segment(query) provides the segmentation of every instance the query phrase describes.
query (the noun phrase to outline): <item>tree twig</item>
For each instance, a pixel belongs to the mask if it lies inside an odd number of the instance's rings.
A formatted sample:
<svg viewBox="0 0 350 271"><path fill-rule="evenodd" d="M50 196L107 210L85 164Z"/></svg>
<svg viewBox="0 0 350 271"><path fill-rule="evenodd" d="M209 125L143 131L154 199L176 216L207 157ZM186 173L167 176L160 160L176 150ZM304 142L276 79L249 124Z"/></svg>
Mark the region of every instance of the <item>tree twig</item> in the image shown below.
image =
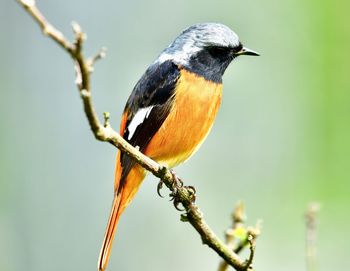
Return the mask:
<svg viewBox="0 0 350 271"><path fill-rule="evenodd" d="M108 142L122 151L134 159L143 167L157 177L161 179L164 183L172 192L185 208L186 214L186 219L196 230L200 235L203 243L210 247L230 265L239 271L243 271L248 269L249 265L244 261L228 246L215 235L203 218L202 213L193 201L193 192L184 186L174 188L177 181L176 178L169 169L157 163L139 151L122 138L119 133L112 129L109 123L109 113L104 113L104 124L101 124L92 102L90 86L90 75L93 70L94 63L105 55L105 51L103 48L95 57L87 58L83 55L83 44L86 38L85 34L77 23L73 22L72 25L75 38L73 43L69 42L62 33L49 23L37 7L34 0L17 0L39 25L43 33L53 40L71 56L75 63L76 77L76 84L83 102L84 110L91 129L96 139L100 141Z"/></svg>
<svg viewBox="0 0 350 271"><path fill-rule="evenodd" d="M232 218L232 226L226 230L225 237L226 245L237 254L238 254L245 248L249 245L250 252L249 257L245 262L247 270L253 270L251 266L254 257L255 249L255 241L260 233L261 224L258 220L256 227L251 227L245 228L245 224L246 216L244 212L244 206L242 202L238 202L231 216ZM229 264L224 260L219 263L218 271L225 271L229 269Z"/></svg>

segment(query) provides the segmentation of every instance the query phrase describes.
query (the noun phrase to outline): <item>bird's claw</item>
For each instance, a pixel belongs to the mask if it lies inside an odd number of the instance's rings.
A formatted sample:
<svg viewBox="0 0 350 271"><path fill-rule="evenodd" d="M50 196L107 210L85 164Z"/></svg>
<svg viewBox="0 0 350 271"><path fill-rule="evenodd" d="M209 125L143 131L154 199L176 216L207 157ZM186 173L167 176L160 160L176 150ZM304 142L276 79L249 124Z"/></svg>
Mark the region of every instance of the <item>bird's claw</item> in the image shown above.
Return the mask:
<svg viewBox="0 0 350 271"><path fill-rule="evenodd" d="M163 187L164 182L161 180L160 180L157 186L157 194L161 197L163 198L164 197L160 192Z"/></svg>
<svg viewBox="0 0 350 271"><path fill-rule="evenodd" d="M194 203L196 199L196 189L192 186L185 186L184 188L189 192L191 199L191 203Z"/></svg>
<svg viewBox="0 0 350 271"><path fill-rule="evenodd" d="M173 202L174 207L179 211L185 211L185 209L183 208L179 208L179 204L181 204L182 203L178 195L173 192L170 195ZM194 203L196 199L196 189L192 186L182 186L183 188L187 190L190 195L191 199L191 203Z"/></svg>
<svg viewBox="0 0 350 271"><path fill-rule="evenodd" d="M170 201L173 201L173 204L175 208L179 211L184 211L185 209L179 207L180 203L181 205L181 200L178 195L178 189L182 188L186 189L188 193L189 193L191 198L191 202L194 203L196 199L196 189L192 186L184 186L183 182L176 174L174 170L170 169L173 179L172 187L172 191L169 195L170 199ZM160 192L163 187L164 183L161 179L157 186L157 192L160 197L164 197L163 196Z"/></svg>
<svg viewBox="0 0 350 271"><path fill-rule="evenodd" d="M181 211L185 211L185 210L184 208L180 208L179 205L181 202L179 198L177 197L173 197L173 204L176 210Z"/></svg>
<svg viewBox="0 0 350 271"><path fill-rule="evenodd" d="M171 170L171 172L173 176L174 181L173 186L173 190L171 194L170 195L171 199L173 202L175 208L180 211L184 211L186 209L180 209L179 207L179 203L180 205L181 201L177 193L179 188L183 188L187 190L187 191L190 195L191 199L191 203L194 203L196 199L196 189L192 186L185 186L183 185L183 181L179 178L178 178L173 170Z"/></svg>
<svg viewBox="0 0 350 271"><path fill-rule="evenodd" d="M172 186L172 191L169 196L170 196L170 201L173 201L173 204L176 210L177 209L179 211L184 211L184 209L178 207L181 203L181 201L179 197L178 196L178 189L183 187L183 181L178 177L173 169L170 170L170 171L174 180Z"/></svg>

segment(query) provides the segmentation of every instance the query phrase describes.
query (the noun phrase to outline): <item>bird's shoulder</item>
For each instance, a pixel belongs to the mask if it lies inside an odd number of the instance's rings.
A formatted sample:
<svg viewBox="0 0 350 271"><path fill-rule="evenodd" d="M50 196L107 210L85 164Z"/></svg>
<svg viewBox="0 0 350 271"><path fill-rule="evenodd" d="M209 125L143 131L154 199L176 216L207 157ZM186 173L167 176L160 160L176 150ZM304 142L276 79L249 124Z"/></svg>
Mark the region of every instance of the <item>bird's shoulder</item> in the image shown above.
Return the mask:
<svg viewBox="0 0 350 271"><path fill-rule="evenodd" d="M155 63L149 66L145 73L142 76L135 86L126 104L125 109L129 111L131 114L135 114L140 108L145 108L156 105L160 105L166 103L174 94L175 87L178 79L180 76L180 68L174 63L170 60L160 63Z"/></svg>

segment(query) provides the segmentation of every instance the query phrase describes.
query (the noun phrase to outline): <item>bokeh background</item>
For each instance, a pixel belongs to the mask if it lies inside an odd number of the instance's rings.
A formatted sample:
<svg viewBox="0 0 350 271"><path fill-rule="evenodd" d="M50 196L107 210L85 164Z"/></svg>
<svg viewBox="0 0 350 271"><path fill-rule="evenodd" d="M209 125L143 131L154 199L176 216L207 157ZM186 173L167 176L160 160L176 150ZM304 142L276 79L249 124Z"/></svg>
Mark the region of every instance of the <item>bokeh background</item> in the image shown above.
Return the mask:
<svg viewBox="0 0 350 271"><path fill-rule="evenodd" d="M198 22L214 21L225 23L237 32L246 46L260 52L262 57L241 57L230 66L224 77L223 103L213 130L199 152L189 161L177 169L178 174L198 189L198 202L209 223L220 236L230 224L230 214L237 200L245 201L250 225L263 218L263 232L258 241L255 264L257 270L305 270L305 241L304 212L309 201L319 201L322 207L318 227L318 270L344 270L349 253L350 203L350 103L349 64L350 58L349 1L307 1L297 0L275 1L197 0L161 1L157 0L139 1L38 1L38 6L55 25L71 38L70 21L77 20L88 34L85 51L92 55L102 46L108 47L108 57L96 65L92 80L93 96L98 112L109 111L114 128L118 128L124 104L135 83L149 64L185 27ZM115 149L104 143L97 142L90 133L74 83L74 73L71 59L51 41L44 37L32 20L16 2L1 0L0 5L0 125L0 271L95 270L113 193ZM108 270L216 270L219 260L216 254L202 245L196 232L185 223L180 222L178 213L168 201L155 195L157 180L150 176L145 181L138 195L121 220Z"/></svg>

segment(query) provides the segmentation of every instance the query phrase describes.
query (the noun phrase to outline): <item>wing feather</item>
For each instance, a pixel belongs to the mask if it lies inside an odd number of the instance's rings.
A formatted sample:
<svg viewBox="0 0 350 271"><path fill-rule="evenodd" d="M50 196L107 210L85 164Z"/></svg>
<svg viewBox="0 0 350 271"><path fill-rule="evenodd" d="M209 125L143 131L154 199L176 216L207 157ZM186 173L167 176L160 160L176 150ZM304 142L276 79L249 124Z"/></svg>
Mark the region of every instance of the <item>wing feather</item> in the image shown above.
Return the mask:
<svg viewBox="0 0 350 271"><path fill-rule="evenodd" d="M128 100L123 113L127 114L127 118L124 130L122 133L124 138L131 144L138 147L143 152L154 135L159 129L170 112L173 102L175 89L180 73L178 66L171 61L166 61L161 64L157 63L150 66L138 82L135 87ZM127 155L122 153L120 158L122 170L121 178L119 188L123 187L123 182L133 166L136 162Z"/></svg>

